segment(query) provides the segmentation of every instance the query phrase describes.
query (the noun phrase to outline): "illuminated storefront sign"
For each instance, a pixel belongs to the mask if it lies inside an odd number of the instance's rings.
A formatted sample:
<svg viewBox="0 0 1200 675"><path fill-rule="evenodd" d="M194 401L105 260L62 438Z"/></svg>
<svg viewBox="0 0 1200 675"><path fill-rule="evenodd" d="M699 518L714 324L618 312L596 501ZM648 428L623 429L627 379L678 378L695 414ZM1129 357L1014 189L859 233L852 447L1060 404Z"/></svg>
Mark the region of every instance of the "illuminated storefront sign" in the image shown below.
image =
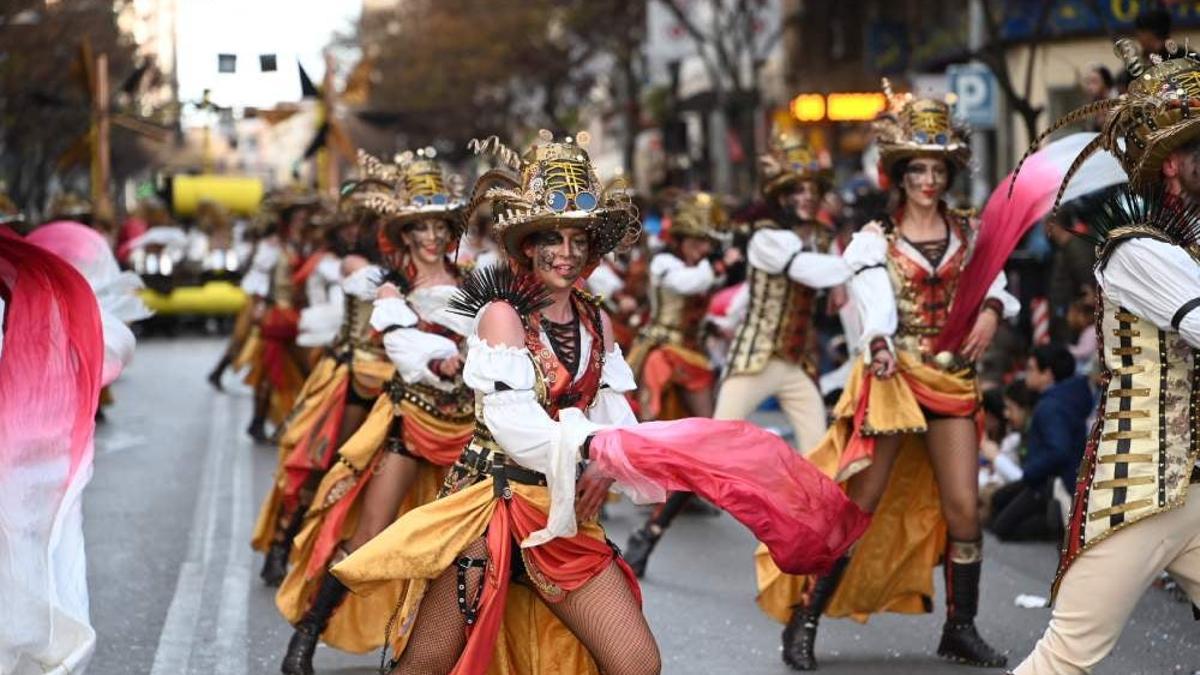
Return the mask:
<svg viewBox="0 0 1200 675"><path fill-rule="evenodd" d="M832 93L827 95L815 94L800 94L793 99L790 106L793 115L799 122L820 122L824 121L839 122L872 121L886 108L887 102L883 92L868 92L866 93Z"/></svg>

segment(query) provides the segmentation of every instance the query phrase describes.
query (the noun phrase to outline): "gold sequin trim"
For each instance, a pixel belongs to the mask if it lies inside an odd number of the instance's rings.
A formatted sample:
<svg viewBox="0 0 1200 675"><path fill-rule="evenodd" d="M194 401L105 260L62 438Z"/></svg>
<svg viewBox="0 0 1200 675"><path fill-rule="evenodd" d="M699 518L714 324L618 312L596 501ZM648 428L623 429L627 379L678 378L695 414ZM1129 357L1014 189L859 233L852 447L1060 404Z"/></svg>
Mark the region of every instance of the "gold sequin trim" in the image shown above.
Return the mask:
<svg viewBox="0 0 1200 675"><path fill-rule="evenodd" d="M1102 464L1111 463L1125 463L1148 462L1154 461L1153 455L1141 453L1120 453L1116 454L1101 456L1097 461Z"/></svg>
<svg viewBox="0 0 1200 675"><path fill-rule="evenodd" d="M1148 507L1153 505L1153 500L1149 499L1144 499L1103 509L1089 514L1088 519L1092 521L1123 513L1130 511Z"/></svg>
<svg viewBox="0 0 1200 675"><path fill-rule="evenodd" d="M1150 395L1150 388L1121 388L1115 389L1110 392L1110 396L1119 398L1132 397L1145 397Z"/></svg>
<svg viewBox="0 0 1200 675"><path fill-rule="evenodd" d="M1112 419L1141 419L1150 417L1150 412L1146 410L1119 410L1106 413L1105 416Z"/></svg>
<svg viewBox="0 0 1200 675"><path fill-rule="evenodd" d="M1139 476L1137 477L1121 478L1101 481L1097 481L1094 485L1094 489L1111 489L1141 485L1153 484L1156 479L1152 476Z"/></svg>
<svg viewBox="0 0 1200 675"><path fill-rule="evenodd" d="M1116 431L1103 434L1103 440L1107 441L1118 440L1137 440L1151 438L1152 434L1149 430L1135 430L1131 431Z"/></svg>

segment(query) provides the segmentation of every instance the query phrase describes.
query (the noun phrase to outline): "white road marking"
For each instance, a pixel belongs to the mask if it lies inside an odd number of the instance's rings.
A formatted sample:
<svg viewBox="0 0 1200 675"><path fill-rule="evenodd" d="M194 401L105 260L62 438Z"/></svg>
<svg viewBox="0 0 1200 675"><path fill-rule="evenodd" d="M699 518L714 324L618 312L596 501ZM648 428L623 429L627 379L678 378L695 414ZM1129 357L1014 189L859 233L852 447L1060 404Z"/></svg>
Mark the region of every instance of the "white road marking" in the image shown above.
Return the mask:
<svg viewBox="0 0 1200 675"><path fill-rule="evenodd" d="M251 533L251 484L250 475L253 469L253 449L240 444L234 444L234 457L229 460L233 467L231 486L228 553L221 587L216 639L216 674L221 675L242 675L247 672L248 649L247 634L251 573L253 562L249 541ZM227 416L225 426L231 427Z"/></svg>
<svg viewBox="0 0 1200 675"><path fill-rule="evenodd" d="M202 477L198 491L186 559L180 569L175 591L164 622L150 675L180 675L187 673L197 635L203 597L203 590L213 550L221 484L220 473L230 465L225 456L232 444L229 435L230 407L227 397L219 396L213 400L208 427L209 434Z"/></svg>

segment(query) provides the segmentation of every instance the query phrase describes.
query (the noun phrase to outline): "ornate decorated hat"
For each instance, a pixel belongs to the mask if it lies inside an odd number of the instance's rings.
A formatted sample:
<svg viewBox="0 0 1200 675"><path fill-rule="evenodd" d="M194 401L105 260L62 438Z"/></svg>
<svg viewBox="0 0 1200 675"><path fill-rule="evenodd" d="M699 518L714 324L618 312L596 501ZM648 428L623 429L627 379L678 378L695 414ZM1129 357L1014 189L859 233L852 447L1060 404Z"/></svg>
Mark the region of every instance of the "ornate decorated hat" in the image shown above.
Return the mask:
<svg viewBox="0 0 1200 675"><path fill-rule="evenodd" d="M436 152L432 147L415 151L407 151L397 156L395 165L386 165L370 156L368 172L377 188L391 182L392 190L371 189L362 199L363 203L388 220L389 224L402 224L429 217L448 220L456 231L461 230L461 212L464 207L461 179L455 175L449 174L435 158Z"/></svg>
<svg viewBox="0 0 1200 675"><path fill-rule="evenodd" d="M889 103L888 109L873 122L873 130L879 149L881 167L886 174L900 161L917 157L931 157L940 158L961 168L966 167L970 159L971 153L965 126L956 122L950 105L947 101L930 98L916 98L911 93L893 94L889 80L883 79L883 89Z"/></svg>
<svg viewBox="0 0 1200 675"><path fill-rule="evenodd" d="M473 211L485 202L492 202L495 219L493 235L501 242L512 259L527 266L530 262L522 250L526 238L535 233L566 228L582 228L589 236L591 261L596 260L620 246L633 244L641 233L638 213L621 183L605 187L598 177L586 149L591 137L585 132L556 141L549 130L541 130L535 143L522 155L501 143L497 137L471 141L470 147L478 154L493 154L503 165L486 173L476 183L466 214L468 219Z"/></svg>
<svg viewBox="0 0 1200 675"><path fill-rule="evenodd" d="M815 152L805 137L792 132L776 130L772 133L768 143L767 152L759 157L759 162L762 179L761 189L764 196L773 196L791 188L796 182L807 180L817 181L824 189L828 187L833 177L828 154Z"/></svg>
<svg viewBox="0 0 1200 675"><path fill-rule="evenodd" d="M1162 184L1161 167L1171 152L1200 138L1200 54L1185 52L1173 41L1168 41L1167 51L1178 57L1165 60L1153 54L1149 65L1142 63L1138 45L1128 38L1115 42L1114 51L1123 61L1132 78L1127 92L1118 98L1102 100L1075 110L1055 122L1032 143L1014 172L1019 175L1022 164L1050 134L1065 126L1082 120L1093 119L1098 113L1107 111L1107 118L1098 136L1083 148L1065 175L1056 200L1056 206L1072 177L1087 158L1102 148L1116 157L1128 175L1130 187L1141 194L1154 193Z"/></svg>
<svg viewBox="0 0 1200 675"><path fill-rule="evenodd" d="M339 190L336 210L338 222L345 223L372 219L378 215L376 207L372 205L372 197L387 201L394 193L398 172L396 165L386 163L359 148L357 154L357 176L342 183Z"/></svg>
<svg viewBox="0 0 1200 675"><path fill-rule="evenodd" d="M706 192L693 192L682 195L676 202L668 235L675 237L699 237L720 240L728 225L728 218L718 199Z"/></svg>

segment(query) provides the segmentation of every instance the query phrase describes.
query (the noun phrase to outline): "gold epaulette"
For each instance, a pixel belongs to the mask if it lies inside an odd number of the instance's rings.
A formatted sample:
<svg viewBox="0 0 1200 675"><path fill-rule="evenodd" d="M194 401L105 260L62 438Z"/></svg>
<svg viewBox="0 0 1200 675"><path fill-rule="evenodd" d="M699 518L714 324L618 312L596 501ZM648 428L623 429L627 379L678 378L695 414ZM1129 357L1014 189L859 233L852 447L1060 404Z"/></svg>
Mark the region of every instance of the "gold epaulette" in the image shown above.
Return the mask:
<svg viewBox="0 0 1200 675"><path fill-rule="evenodd" d="M576 287L574 290L577 295L584 301L597 307L602 307L604 303L604 299L602 295L592 293L589 291Z"/></svg>

